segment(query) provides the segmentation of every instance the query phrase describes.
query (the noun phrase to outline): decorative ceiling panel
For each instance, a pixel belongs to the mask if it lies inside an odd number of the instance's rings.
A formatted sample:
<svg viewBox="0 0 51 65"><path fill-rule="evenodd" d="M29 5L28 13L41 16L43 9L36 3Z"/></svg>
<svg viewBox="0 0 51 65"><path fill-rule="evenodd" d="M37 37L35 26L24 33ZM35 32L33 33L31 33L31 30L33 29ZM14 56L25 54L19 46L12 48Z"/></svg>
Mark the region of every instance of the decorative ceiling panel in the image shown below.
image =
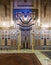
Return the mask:
<svg viewBox="0 0 51 65"><path fill-rule="evenodd" d="M13 12L13 18L17 26L18 24L20 28L20 29L24 30L28 30L32 29L32 25L35 25L35 20L39 19L38 18L38 9L14 9Z"/></svg>
<svg viewBox="0 0 51 65"><path fill-rule="evenodd" d="M15 8L20 7L32 7L33 5L33 0L20 0L22 1L18 0L14 0L14 8L17 7Z"/></svg>

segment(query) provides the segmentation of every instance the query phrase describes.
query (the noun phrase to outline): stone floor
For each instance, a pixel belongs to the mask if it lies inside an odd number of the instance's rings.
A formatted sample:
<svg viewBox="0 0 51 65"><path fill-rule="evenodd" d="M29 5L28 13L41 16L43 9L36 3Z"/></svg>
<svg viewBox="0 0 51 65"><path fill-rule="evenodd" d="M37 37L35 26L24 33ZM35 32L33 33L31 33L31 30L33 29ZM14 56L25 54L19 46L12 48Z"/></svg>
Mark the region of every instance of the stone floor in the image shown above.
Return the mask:
<svg viewBox="0 0 51 65"><path fill-rule="evenodd" d="M50 51L46 52L48 51L44 52L42 52L43 54L47 56L47 57L51 59L51 52Z"/></svg>

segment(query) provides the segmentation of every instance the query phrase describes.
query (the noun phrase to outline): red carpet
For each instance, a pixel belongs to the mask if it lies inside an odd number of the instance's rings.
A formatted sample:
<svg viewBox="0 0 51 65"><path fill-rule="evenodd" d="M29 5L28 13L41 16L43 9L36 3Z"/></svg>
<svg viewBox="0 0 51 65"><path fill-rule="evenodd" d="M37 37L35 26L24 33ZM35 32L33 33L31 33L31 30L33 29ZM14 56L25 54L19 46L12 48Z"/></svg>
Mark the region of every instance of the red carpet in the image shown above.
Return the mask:
<svg viewBox="0 0 51 65"><path fill-rule="evenodd" d="M35 55L36 54L32 54L26 53L27 54L21 53L23 54L20 53L16 53L18 54L0 54L0 65L41 65L39 61L38 63Z"/></svg>

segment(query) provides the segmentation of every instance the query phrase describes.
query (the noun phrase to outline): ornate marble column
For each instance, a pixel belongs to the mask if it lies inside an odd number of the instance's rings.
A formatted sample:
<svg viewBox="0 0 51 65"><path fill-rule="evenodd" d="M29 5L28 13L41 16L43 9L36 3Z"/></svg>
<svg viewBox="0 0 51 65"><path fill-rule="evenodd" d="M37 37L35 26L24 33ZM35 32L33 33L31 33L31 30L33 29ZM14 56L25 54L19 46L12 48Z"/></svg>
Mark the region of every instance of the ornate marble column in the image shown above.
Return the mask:
<svg viewBox="0 0 51 65"><path fill-rule="evenodd" d="M21 31L19 31L18 36L18 50L20 50L21 46Z"/></svg>

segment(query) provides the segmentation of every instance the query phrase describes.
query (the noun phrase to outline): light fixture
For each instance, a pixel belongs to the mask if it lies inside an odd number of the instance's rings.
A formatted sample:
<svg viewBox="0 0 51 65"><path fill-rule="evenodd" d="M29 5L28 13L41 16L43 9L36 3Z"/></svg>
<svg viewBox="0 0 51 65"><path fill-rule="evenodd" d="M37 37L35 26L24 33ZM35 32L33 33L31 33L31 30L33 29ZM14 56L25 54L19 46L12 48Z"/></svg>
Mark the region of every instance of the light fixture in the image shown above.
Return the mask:
<svg viewBox="0 0 51 65"><path fill-rule="evenodd" d="M8 21L7 22L5 21L3 22L2 23L2 27L10 27L10 25Z"/></svg>
<svg viewBox="0 0 51 65"><path fill-rule="evenodd" d="M37 21L38 25L39 27L40 25L40 19L39 17Z"/></svg>
<svg viewBox="0 0 51 65"><path fill-rule="evenodd" d="M44 28L48 28L49 27L46 23L46 26L45 24L40 27Z"/></svg>
<svg viewBox="0 0 51 65"><path fill-rule="evenodd" d="M12 19L11 23L11 26L14 26L14 21Z"/></svg>
<svg viewBox="0 0 51 65"><path fill-rule="evenodd" d="M24 17L24 21L27 21L27 17Z"/></svg>
<svg viewBox="0 0 51 65"><path fill-rule="evenodd" d="M38 18L37 22L40 23L40 18Z"/></svg>
<svg viewBox="0 0 51 65"><path fill-rule="evenodd" d="M6 22L3 22L3 26L6 26Z"/></svg>
<svg viewBox="0 0 51 65"><path fill-rule="evenodd" d="M13 25L14 23L12 20L11 24Z"/></svg>

